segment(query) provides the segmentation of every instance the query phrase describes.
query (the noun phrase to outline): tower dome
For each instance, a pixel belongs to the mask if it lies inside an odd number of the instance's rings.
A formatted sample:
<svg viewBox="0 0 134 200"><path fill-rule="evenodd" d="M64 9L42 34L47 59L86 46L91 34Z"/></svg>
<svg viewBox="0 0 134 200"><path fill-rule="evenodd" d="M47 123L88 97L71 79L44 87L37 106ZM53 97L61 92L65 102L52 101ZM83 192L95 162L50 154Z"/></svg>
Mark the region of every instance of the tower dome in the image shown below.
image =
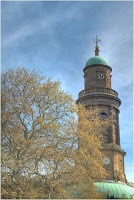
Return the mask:
<svg viewBox="0 0 134 200"><path fill-rule="evenodd" d="M101 40L97 38L97 35L96 37L96 41L95 39L96 44L95 49L95 56L90 58L87 62L85 66L86 69L88 66L99 65L106 66L110 67L109 62L104 58L100 56L100 52L98 44L98 42L102 41Z"/></svg>
<svg viewBox="0 0 134 200"><path fill-rule="evenodd" d="M95 185L97 186L98 190L99 193L103 194L107 194L107 198L114 199L121 199L125 198L123 199L129 198L127 199L133 198L134 192L134 188L129 186L128 185L121 182L115 182L106 181L104 182L96 182Z"/></svg>
<svg viewBox="0 0 134 200"><path fill-rule="evenodd" d="M94 185L95 185L97 190L99 194L104 195L101 197L108 199L133 199L134 195L134 188L122 182L118 182L106 180L103 182L95 182ZM68 189L70 193L70 196L74 198L77 198L79 195L79 198L83 198L83 193L81 193L77 187L77 186L75 187L69 187Z"/></svg>
<svg viewBox="0 0 134 200"><path fill-rule="evenodd" d="M95 56L91 58L90 58L87 62L85 66L86 67L98 64L103 65L110 66L108 61L104 58L100 56Z"/></svg>

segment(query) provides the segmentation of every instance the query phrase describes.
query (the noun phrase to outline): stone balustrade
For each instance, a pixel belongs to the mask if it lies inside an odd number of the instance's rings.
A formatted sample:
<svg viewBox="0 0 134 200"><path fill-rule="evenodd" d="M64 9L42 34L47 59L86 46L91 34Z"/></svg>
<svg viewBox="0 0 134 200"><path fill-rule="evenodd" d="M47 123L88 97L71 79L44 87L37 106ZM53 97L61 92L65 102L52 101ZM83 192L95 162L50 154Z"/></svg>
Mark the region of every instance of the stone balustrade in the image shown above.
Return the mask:
<svg viewBox="0 0 134 200"><path fill-rule="evenodd" d="M103 93L107 94L114 95L112 96L118 97L118 93L116 91L109 88L105 88L98 87L94 88L90 88L85 90L83 90L79 93L79 97L83 96L83 95L95 93L93 94L98 93L101 94L99 93L105 94Z"/></svg>

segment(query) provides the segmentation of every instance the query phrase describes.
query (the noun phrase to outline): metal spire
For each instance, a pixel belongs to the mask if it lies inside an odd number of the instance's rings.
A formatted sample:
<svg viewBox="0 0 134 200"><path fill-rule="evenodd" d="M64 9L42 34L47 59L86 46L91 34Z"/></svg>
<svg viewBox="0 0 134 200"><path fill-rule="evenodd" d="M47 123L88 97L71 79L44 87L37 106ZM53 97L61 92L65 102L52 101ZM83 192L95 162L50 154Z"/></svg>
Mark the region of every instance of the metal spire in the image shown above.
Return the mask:
<svg viewBox="0 0 134 200"><path fill-rule="evenodd" d="M98 39L97 36L96 34L96 38L93 38L95 41L92 42L96 42L95 51L95 56L99 56L99 52L100 52L98 44L98 42L101 42L101 39Z"/></svg>
<svg viewBox="0 0 134 200"><path fill-rule="evenodd" d="M96 34L96 38L93 38L95 41L92 42L96 42L96 46L98 46L98 42L101 42L101 39L98 39L97 36Z"/></svg>

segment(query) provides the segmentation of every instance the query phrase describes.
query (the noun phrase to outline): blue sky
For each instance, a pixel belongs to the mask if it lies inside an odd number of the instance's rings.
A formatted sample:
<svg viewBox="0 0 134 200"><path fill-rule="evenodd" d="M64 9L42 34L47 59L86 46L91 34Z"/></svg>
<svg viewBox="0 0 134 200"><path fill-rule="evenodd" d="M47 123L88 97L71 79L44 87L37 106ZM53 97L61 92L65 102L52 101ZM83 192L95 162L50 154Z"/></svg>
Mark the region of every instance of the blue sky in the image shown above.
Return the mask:
<svg viewBox="0 0 134 200"><path fill-rule="evenodd" d="M121 145L122 147L127 153L125 160L125 169L128 181L134 181L132 176L133 170L133 103L133 59L133 25L132 21L133 17L133 7L132 2L128 1L124 2L114 1L105 2L107 1L84 1L73 2L69 1L49 2L41 1L25 2L27 1L1 2L1 33L2 39L1 50L1 69L4 71L11 67L24 66L29 69L37 69L44 73L45 76L51 77L55 80L60 79L62 83L62 88L68 91L73 95L74 99L78 99L78 93L84 89L83 69L88 59L94 56L94 51L95 43L93 43L93 38L97 35L102 40L100 44L100 55L108 60L112 69L112 89L116 90L119 94L119 98L123 101L120 107L120 123Z"/></svg>

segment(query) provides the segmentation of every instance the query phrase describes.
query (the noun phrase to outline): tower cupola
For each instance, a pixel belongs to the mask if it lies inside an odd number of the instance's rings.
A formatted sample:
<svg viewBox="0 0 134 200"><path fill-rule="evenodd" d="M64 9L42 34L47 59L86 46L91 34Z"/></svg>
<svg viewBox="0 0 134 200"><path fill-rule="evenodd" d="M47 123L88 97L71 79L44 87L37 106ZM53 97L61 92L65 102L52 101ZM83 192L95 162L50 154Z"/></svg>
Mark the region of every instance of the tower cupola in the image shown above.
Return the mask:
<svg viewBox="0 0 134 200"><path fill-rule="evenodd" d="M96 42L95 51L95 56L90 58L86 63L84 70L83 68L84 74L84 81L85 89L94 88L111 88L111 74L112 68L110 66L109 62L104 58L100 56L99 55L100 50L99 49L98 42L102 41L101 40L97 38L97 34L96 37L94 42Z"/></svg>

